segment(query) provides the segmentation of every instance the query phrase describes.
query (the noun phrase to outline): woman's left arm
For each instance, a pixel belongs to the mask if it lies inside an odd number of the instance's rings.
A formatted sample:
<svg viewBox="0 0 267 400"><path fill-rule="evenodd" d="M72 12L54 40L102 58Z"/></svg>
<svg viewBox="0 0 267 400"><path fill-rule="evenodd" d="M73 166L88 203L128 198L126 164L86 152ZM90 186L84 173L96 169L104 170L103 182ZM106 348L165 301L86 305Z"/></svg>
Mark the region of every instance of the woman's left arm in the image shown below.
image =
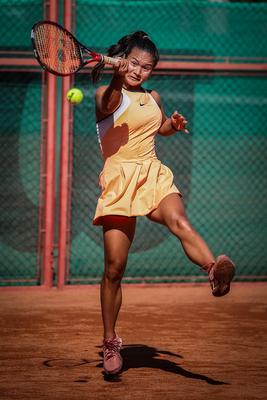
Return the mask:
<svg viewBox="0 0 267 400"><path fill-rule="evenodd" d="M180 114L176 111L169 117L166 116L161 101L160 97L158 93L152 90L151 94L157 103L160 108L162 112L162 124L158 132L161 135L165 136L169 136L174 134L179 131L184 131L184 133L188 134L189 132L186 128L187 121L184 116Z"/></svg>

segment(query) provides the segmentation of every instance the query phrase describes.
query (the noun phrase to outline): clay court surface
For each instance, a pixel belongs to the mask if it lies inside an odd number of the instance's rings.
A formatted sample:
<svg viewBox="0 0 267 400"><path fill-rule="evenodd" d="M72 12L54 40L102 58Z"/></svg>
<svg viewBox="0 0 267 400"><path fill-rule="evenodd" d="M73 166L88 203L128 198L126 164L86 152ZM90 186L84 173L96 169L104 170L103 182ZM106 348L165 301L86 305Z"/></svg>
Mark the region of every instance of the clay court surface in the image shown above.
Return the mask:
<svg viewBox="0 0 267 400"><path fill-rule="evenodd" d="M106 379L102 372L101 344L102 332L99 301L99 290L98 286L45 291L41 290L4 290L0 291L1 311L1 333L0 400L30 400L47 399L51 400L116 399L159 399L208 400L219 399L250 400L267 398L267 284L261 283L233 284L231 293L224 298L218 299L211 296L209 288L206 284L200 285L151 286L147 287L127 286L123 287L124 299L118 329L125 343L122 353L124 360L124 369L116 379Z"/></svg>

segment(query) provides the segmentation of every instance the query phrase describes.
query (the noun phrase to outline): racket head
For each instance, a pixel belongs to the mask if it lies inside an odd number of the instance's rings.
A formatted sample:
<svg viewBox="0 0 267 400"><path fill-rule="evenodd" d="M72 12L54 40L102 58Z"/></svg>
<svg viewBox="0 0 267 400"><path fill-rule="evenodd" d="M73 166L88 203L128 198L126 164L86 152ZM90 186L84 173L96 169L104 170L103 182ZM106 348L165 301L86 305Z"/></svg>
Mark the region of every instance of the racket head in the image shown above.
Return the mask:
<svg viewBox="0 0 267 400"><path fill-rule="evenodd" d="M75 73L86 64L83 59L82 46L70 32L57 23L50 21L40 21L33 25L31 32L31 38L35 56L40 65L46 70L58 76L67 76Z"/></svg>

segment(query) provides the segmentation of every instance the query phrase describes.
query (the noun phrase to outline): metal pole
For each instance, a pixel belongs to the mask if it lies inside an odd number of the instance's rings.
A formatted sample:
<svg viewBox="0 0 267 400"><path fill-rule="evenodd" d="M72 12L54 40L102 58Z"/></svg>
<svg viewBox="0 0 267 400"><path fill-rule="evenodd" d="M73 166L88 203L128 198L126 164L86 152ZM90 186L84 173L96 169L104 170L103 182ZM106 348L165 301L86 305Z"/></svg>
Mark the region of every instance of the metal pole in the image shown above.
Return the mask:
<svg viewBox="0 0 267 400"><path fill-rule="evenodd" d="M70 205L70 171L70 139L71 131L70 126L71 114L72 114L70 105L66 99L66 94L72 83L72 78L69 76L62 78L61 103L61 133L60 156L60 176L59 209L59 222L58 245L58 273L57 288L64 288L66 273L67 243L69 236L69 212L68 212ZM72 0L64 0L64 12L63 23L65 28L71 31L72 25Z"/></svg>
<svg viewBox="0 0 267 400"><path fill-rule="evenodd" d="M57 83L56 78L54 75L47 73L47 95L46 99L47 117L46 144L46 171L45 194L44 198L45 202L44 207L44 228L45 234L44 238L43 267L43 287L51 288L53 284L54 258L53 250L54 244L54 225L55 203L55 163L56 141L56 128L57 94ZM58 2L55 0L50 0L47 4L49 7L48 18L52 21L57 21L58 13Z"/></svg>

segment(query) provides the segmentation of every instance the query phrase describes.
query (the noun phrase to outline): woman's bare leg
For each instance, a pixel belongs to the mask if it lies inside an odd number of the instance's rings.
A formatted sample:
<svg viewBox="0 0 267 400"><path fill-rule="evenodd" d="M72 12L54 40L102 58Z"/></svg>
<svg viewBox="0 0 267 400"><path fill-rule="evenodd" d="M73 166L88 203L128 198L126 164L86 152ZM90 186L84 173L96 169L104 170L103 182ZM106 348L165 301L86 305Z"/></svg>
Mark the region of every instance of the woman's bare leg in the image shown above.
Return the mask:
<svg viewBox="0 0 267 400"><path fill-rule="evenodd" d="M122 300L121 285L121 281L126 267L129 250L134 237L136 221L136 218L131 218L119 216L105 216L103 220L104 252L105 250L105 268L101 285L101 298L102 316L104 328L104 340L114 337L115 333L115 327Z"/></svg>
<svg viewBox="0 0 267 400"><path fill-rule="evenodd" d="M187 218L181 197L177 194L170 194L161 201L157 209L152 212L148 217L154 221L166 225L173 234L180 240L184 250L189 259L194 263L198 265L204 270L208 272L209 279L213 295L217 297L226 295L230 290L230 284L235 274L235 265L229 257L225 255L218 256L216 262L213 255L206 243L201 237L193 228Z"/></svg>
<svg viewBox="0 0 267 400"><path fill-rule="evenodd" d="M177 194L174 193L167 196L161 201L157 209L152 212L148 217L153 221L167 226L172 233L179 239L186 254L192 262L202 267L208 266L215 262L214 256L206 243L194 229L187 218L182 198Z"/></svg>

